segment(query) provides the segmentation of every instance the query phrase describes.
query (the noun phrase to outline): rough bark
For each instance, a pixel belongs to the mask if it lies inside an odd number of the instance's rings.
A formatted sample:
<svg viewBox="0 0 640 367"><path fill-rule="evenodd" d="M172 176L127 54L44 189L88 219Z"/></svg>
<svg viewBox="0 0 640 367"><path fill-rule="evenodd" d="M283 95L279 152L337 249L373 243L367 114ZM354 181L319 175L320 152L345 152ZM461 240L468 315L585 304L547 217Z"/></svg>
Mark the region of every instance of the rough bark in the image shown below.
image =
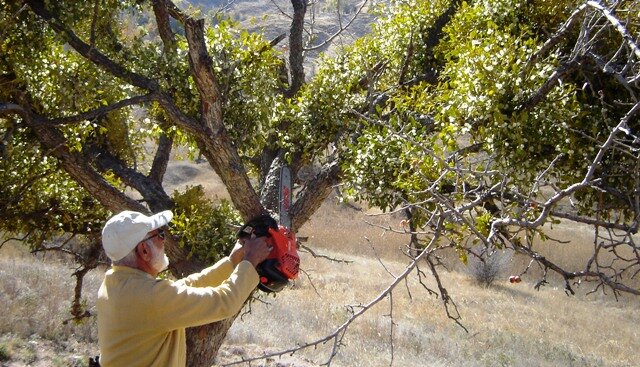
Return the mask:
<svg viewBox="0 0 640 367"><path fill-rule="evenodd" d="M187 329L187 367L210 366L213 362L226 336L236 317L233 317L228 319L194 328Z"/></svg>
<svg viewBox="0 0 640 367"><path fill-rule="evenodd" d="M266 209L277 213L279 202L278 204L280 180L280 171L285 163L282 154L281 154L274 159L273 159L268 172L265 176L265 179L262 188L261 197L261 201Z"/></svg>
<svg viewBox="0 0 640 367"><path fill-rule="evenodd" d="M292 220L292 226L294 230L301 228L302 225L308 221L311 216L322 204L329 195L334 186L339 182L339 178L341 171L339 163L335 161L324 166L321 172L312 180L307 184L304 190L299 193L295 202L292 206L290 213Z"/></svg>
<svg viewBox="0 0 640 367"><path fill-rule="evenodd" d="M212 70L212 63L207 51L204 36L204 20L195 20L187 18L185 24L186 37L189 44L189 58L195 82L200 94L201 102L202 121L204 125L204 133L196 137L203 155L209 162L229 191L231 199L235 207L246 218L260 214L263 209L258 197L254 190L246 173L243 164L224 127L222 117L222 100L219 87Z"/></svg>
<svg viewBox="0 0 640 367"><path fill-rule="evenodd" d="M104 206L110 210L115 211L119 211L125 208L133 210L147 211L141 204L118 191L105 180L79 153L71 152L66 145L66 141L63 135L56 129L49 126L44 122L31 119L32 116L26 120L30 122L31 127L41 143L49 152L49 154L57 158L67 173L97 199Z"/></svg>
<svg viewBox="0 0 640 367"><path fill-rule="evenodd" d="M291 76L291 82L290 87L285 93L286 98L292 98L299 91L305 80L305 76L303 63L304 61L303 42L304 20L307 5L305 0L291 0L294 12L290 30L289 45L290 51L289 56Z"/></svg>

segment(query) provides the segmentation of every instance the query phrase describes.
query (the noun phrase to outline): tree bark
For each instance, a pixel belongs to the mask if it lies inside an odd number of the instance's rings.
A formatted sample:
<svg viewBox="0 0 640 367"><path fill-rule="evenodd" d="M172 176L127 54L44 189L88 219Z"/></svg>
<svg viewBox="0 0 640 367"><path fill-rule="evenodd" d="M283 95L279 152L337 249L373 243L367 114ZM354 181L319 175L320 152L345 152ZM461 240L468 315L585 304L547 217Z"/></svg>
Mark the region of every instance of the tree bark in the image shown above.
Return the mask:
<svg viewBox="0 0 640 367"><path fill-rule="evenodd" d="M201 97L202 120L204 125L204 133L196 137L203 156L208 160L229 191L231 199L236 209L246 218L261 214L264 210L244 168L243 164L225 129L222 118L222 100L218 84L212 70L212 62L208 54L204 37L204 20L194 20L188 17L185 22L186 37L189 44L189 58L195 82Z"/></svg>
<svg viewBox="0 0 640 367"><path fill-rule="evenodd" d="M291 82L290 87L285 93L285 97L289 98L293 98L302 86L305 80L304 68L303 64L304 60L303 43L304 19L306 12L306 0L291 0L294 12L290 30L289 47L290 51L289 56L291 75Z"/></svg>
<svg viewBox="0 0 640 367"><path fill-rule="evenodd" d="M187 328L187 367L210 366L213 362L218 352L224 341L229 330L237 316L217 322L194 328Z"/></svg>
<svg viewBox="0 0 640 367"><path fill-rule="evenodd" d="M49 154L57 158L67 173L97 199L103 206L112 211L119 211L125 208L145 212L146 208L136 201L128 197L113 187L97 172L89 164L85 158L78 153L70 151L66 144L66 140L62 134L55 128L49 126L43 121L32 115L27 119L28 123L45 149L49 151Z"/></svg>
<svg viewBox="0 0 640 367"><path fill-rule="evenodd" d="M299 228L308 221L311 216L322 204L329 195L334 185L338 184L341 171L339 163L336 160L323 167L322 171L312 180L306 186L304 190L300 192L296 201L292 206L290 213L292 220L292 228L294 231Z"/></svg>

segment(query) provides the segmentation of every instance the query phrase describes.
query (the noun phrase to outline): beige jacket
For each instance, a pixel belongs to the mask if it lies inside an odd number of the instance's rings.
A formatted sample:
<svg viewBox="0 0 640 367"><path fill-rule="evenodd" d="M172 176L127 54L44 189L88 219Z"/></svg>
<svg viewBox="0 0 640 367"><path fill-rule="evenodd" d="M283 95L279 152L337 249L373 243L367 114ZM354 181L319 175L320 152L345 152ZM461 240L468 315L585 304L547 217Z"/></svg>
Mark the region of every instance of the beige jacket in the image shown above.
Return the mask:
<svg viewBox="0 0 640 367"><path fill-rule="evenodd" d="M114 266L107 271L98 293L97 305L98 337L100 352L100 362L103 367L122 366L133 367L137 366L182 367L186 366L186 347L185 328L214 322L233 316L237 313L259 282L259 278L253 266L247 261L243 261L234 268L229 258L224 258L214 265L188 277L175 281L157 279L140 270L121 266Z"/></svg>

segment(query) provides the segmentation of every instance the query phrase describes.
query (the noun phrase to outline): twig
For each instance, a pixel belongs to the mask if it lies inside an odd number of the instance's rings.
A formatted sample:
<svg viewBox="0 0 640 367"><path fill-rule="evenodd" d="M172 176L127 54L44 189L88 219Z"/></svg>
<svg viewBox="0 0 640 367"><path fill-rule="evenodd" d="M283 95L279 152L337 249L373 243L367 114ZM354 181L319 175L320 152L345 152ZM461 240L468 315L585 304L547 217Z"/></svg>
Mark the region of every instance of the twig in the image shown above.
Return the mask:
<svg viewBox="0 0 640 367"><path fill-rule="evenodd" d="M350 325L375 305L387 297L413 270L421 259L428 256L429 250L438 240L440 236L439 232L436 232L429 244L405 269L391 284L368 303L362 306L359 310L355 311L351 317L338 327L331 333L320 339L306 343L284 350L255 357L245 358L223 365L224 366L229 366L286 355L291 355L301 350L332 342L332 346L330 354L327 361L322 365L330 365L337 352ZM446 293L446 289L443 287L441 289ZM450 300L447 295L447 303Z"/></svg>
<svg viewBox="0 0 640 367"><path fill-rule="evenodd" d="M311 286L316 294L317 295L320 297L321 296L311 278L311 277L308 272L303 269L300 269L300 271L304 273L307 277Z"/></svg>
<svg viewBox="0 0 640 367"><path fill-rule="evenodd" d="M340 25L339 30L329 37L324 41L317 45L304 48L304 51L311 51L319 49L325 46L331 42L342 33L349 28L362 11L368 2L368 0L364 0L352 18L348 21L346 25L342 26L340 18ZM339 19L341 14L338 14Z"/></svg>
<svg viewBox="0 0 640 367"><path fill-rule="evenodd" d="M12 240L15 240L20 242L24 242L33 232L33 230L31 230L21 238L15 237L11 237L6 239L1 243L0 244L0 248L1 248L7 243Z"/></svg>
<svg viewBox="0 0 640 367"><path fill-rule="evenodd" d="M580 190L597 184L600 180L594 177L596 170L600 165L606 152L613 144L615 136L626 128L628 122L640 109L640 101L632 107L611 132L608 137L599 150L581 182L571 185L565 189L558 192L542 204L542 210L536 219L532 221L518 220L509 218L499 219L494 221L491 226L491 231L487 239L491 241L498 231L498 228L513 225L525 228L535 228L541 226L549 215L553 206L562 199Z"/></svg>
<svg viewBox="0 0 640 367"><path fill-rule="evenodd" d="M389 305L390 311L388 317L389 315L390 321L390 353L391 355L390 362L389 366L393 366L394 358L395 354L394 353L394 328L395 324L393 318L393 292L389 293Z"/></svg>
<svg viewBox="0 0 640 367"><path fill-rule="evenodd" d="M386 272L390 275L395 278L396 277L386 266L377 253L377 252L371 241L368 237L364 236L365 239L374 253L374 255L377 260Z"/></svg>
<svg viewBox="0 0 640 367"><path fill-rule="evenodd" d="M326 255L318 254L308 246L300 244L299 246L300 248L305 250L310 253L313 257L318 258L323 258L329 260L333 262L344 263L353 263L353 260L349 260L334 258L330 257Z"/></svg>

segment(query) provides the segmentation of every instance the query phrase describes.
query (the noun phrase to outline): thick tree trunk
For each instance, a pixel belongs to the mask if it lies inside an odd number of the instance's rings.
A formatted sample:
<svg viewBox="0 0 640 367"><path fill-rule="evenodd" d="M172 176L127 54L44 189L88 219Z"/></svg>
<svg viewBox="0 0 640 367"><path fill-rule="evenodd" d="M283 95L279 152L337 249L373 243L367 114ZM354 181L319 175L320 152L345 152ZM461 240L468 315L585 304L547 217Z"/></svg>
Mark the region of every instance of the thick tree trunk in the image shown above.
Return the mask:
<svg viewBox="0 0 640 367"><path fill-rule="evenodd" d="M170 0L153 0L152 4L166 57L175 56L175 39L169 16L183 24L189 48L188 54L193 79L200 95L201 108L199 117L189 116L179 109L170 90L163 90L159 81L130 70L111 59L92 43L88 44L47 8L47 2L40 0L25 0L32 11L46 21L74 50L106 72L136 87L149 92L147 96L137 98L159 103L166 113L168 123L176 126L193 136L203 155L221 179L228 190L234 206L245 219L264 212L263 202L273 208L273 203L258 195L252 186L241 159L225 128L222 110L222 97L212 67L212 61L207 51L204 33L204 20L193 19L182 13ZM67 148L65 138L51 122L23 109L33 118L30 125L49 152L59 160L66 171L104 206L113 211L128 209L146 212L146 206L128 197L104 180L100 173L104 168L113 171L131 187L140 193L151 211L163 210L171 207L171 200L162 189L161 182L166 169L171 143L166 137L162 138L149 175L145 175L128 167L116 157L105 153L100 146L87 147L83 153L75 152ZM187 330L187 365L195 367L212 365L225 337L236 317ZM309 182L292 208L293 228L299 228L321 204L328 195L339 174L339 165L331 164L316 179ZM303 31L307 2L303 0L291 0L294 12L290 35L291 84L285 95L294 96L305 82L303 59ZM174 239L168 237L166 250L171 262L172 271L178 278L200 270L206 265L187 257L186 251L178 246ZM276 170L282 163L280 158L268 176L277 177ZM272 192L277 183L277 178L265 192ZM281 152L275 151L272 157L281 156ZM266 195L271 198L278 195Z"/></svg>
<svg viewBox="0 0 640 367"><path fill-rule="evenodd" d="M194 328L187 329L187 367L211 366L226 336L236 317L233 317L228 319Z"/></svg>
<svg viewBox="0 0 640 367"><path fill-rule="evenodd" d="M222 116L222 102L219 87L215 76L212 70L212 61L207 51L204 36L204 20L195 20L188 17L185 21L185 31L187 40L189 44L189 59L193 76L201 98L202 121L204 132L196 137L202 153L217 173L229 191L231 199L235 207L246 218L260 214L263 210L258 196L252 186L239 156L224 127Z"/></svg>

